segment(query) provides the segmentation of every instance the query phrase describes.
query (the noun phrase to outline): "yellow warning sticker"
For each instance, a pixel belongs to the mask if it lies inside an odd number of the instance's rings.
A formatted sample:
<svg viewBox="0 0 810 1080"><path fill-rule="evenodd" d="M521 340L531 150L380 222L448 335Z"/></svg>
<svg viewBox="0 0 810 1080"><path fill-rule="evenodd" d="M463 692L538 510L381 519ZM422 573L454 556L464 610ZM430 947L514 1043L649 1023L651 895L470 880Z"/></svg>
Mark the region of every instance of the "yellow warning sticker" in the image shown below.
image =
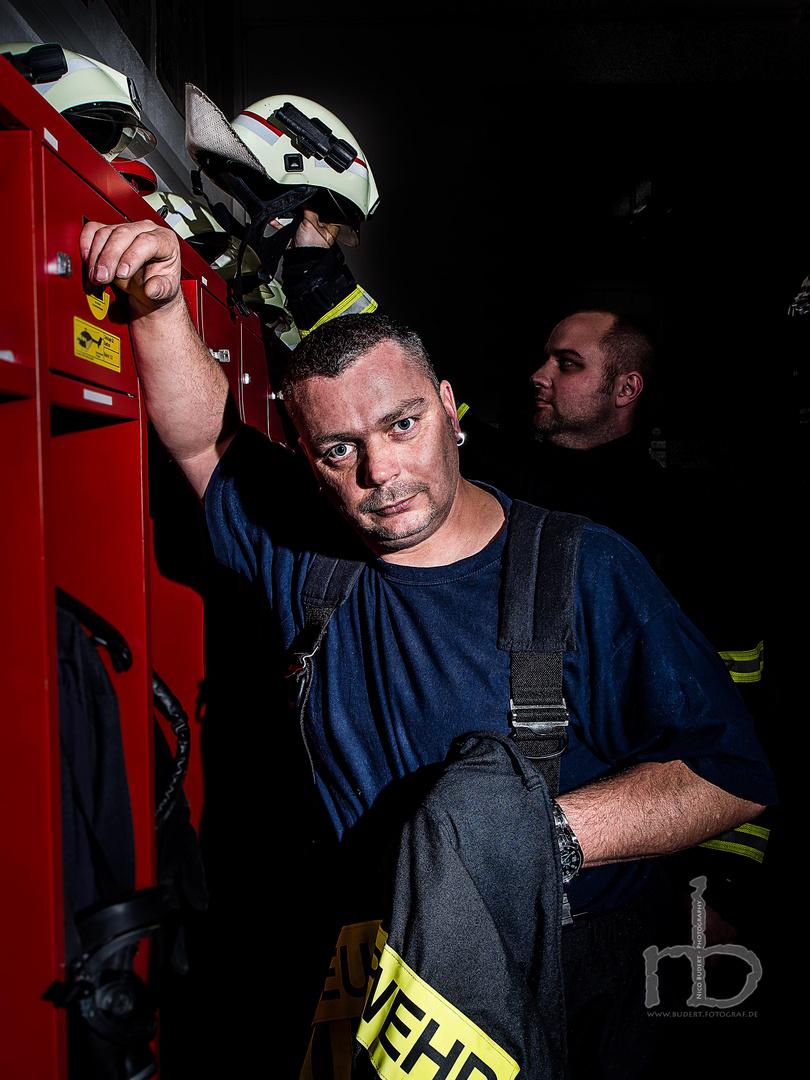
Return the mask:
<svg viewBox="0 0 810 1080"><path fill-rule="evenodd" d="M109 309L111 296L109 288L105 288L100 294L92 292L86 293L88 304L91 312L96 319L100 320L106 317Z"/></svg>
<svg viewBox="0 0 810 1080"><path fill-rule="evenodd" d="M375 969L356 1039L368 1050L375 1069L382 1080L433 1080L439 1074L447 1080L513 1080L520 1070L518 1063L481 1029L419 976L388 946L385 931L381 929L374 952Z"/></svg>
<svg viewBox="0 0 810 1080"><path fill-rule="evenodd" d="M117 372L121 372L120 338L91 323L86 322L78 317L74 317L74 355Z"/></svg>

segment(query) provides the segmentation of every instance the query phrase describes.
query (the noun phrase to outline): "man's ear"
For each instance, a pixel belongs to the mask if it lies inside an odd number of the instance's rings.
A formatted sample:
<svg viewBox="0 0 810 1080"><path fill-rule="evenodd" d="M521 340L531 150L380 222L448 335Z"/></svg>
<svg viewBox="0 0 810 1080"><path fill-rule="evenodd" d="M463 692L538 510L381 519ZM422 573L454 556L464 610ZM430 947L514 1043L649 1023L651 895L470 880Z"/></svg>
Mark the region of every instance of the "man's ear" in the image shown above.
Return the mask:
<svg viewBox="0 0 810 1080"><path fill-rule="evenodd" d="M637 403L644 387L644 382L640 373L632 371L620 375L617 380L615 401L616 407L621 408Z"/></svg>
<svg viewBox="0 0 810 1080"><path fill-rule="evenodd" d="M450 417L451 423L456 434L458 436L460 432L457 410L453 392L450 383L445 380L440 383L439 395L443 406Z"/></svg>

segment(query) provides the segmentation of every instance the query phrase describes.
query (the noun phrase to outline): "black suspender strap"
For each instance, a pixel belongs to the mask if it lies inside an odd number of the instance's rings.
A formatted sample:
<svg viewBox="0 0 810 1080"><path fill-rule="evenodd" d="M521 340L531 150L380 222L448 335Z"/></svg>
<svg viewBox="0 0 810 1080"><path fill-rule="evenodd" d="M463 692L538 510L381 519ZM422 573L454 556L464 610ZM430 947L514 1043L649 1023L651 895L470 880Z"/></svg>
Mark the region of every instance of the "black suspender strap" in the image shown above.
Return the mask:
<svg viewBox="0 0 810 1080"><path fill-rule="evenodd" d="M324 638L330 618L334 612L349 596L365 564L359 561L339 559L318 554L315 557L305 580L302 596L305 624L288 649L289 664L287 678L292 680L290 691L290 706L302 714L310 692L314 671L314 657Z"/></svg>
<svg viewBox="0 0 810 1080"><path fill-rule="evenodd" d="M576 573L581 530L587 519L574 515L552 512L515 500L510 511L505 550L498 647L510 653L510 691L509 718L519 750L542 772L552 798L558 792L560 758L567 746L568 711L563 694L563 653L576 647L573 621Z"/></svg>

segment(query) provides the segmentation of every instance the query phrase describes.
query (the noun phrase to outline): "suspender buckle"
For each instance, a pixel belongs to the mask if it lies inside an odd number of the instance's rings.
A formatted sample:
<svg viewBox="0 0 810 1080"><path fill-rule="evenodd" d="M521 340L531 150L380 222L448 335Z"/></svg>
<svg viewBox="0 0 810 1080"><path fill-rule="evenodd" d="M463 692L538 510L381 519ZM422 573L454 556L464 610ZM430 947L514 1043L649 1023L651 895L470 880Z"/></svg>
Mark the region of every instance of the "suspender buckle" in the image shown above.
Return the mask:
<svg viewBox="0 0 810 1080"><path fill-rule="evenodd" d="M509 708L509 719L518 742L532 743L532 750L525 755L533 759L548 759L561 756L567 748L569 739L568 735L569 713L564 697L559 704L531 704L517 705L510 697ZM544 753L537 753L537 743L541 741L546 745L552 740L556 741L557 747Z"/></svg>
<svg viewBox="0 0 810 1080"><path fill-rule="evenodd" d="M290 709L299 710L307 695L312 681L314 651L309 653L296 653L292 656L285 679L291 680L288 690L288 698Z"/></svg>

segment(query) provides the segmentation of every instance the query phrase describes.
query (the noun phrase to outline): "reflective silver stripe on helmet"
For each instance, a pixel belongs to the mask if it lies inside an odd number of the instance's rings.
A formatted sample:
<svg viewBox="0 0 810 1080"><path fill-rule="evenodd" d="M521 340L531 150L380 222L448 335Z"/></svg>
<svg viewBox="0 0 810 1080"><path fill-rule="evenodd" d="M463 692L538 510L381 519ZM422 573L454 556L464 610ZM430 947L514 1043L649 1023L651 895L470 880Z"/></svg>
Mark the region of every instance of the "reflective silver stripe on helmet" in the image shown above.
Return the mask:
<svg viewBox="0 0 810 1080"><path fill-rule="evenodd" d="M240 124L257 135L270 145L274 145L282 136L281 132L255 113L246 112L241 114L234 122Z"/></svg>
<svg viewBox="0 0 810 1080"><path fill-rule="evenodd" d="M355 158L354 162L344 171L351 172L358 176L363 180L367 180L369 174L368 169L363 162L359 158ZM314 168L324 168L331 169L331 165L323 160L317 159L313 162Z"/></svg>

